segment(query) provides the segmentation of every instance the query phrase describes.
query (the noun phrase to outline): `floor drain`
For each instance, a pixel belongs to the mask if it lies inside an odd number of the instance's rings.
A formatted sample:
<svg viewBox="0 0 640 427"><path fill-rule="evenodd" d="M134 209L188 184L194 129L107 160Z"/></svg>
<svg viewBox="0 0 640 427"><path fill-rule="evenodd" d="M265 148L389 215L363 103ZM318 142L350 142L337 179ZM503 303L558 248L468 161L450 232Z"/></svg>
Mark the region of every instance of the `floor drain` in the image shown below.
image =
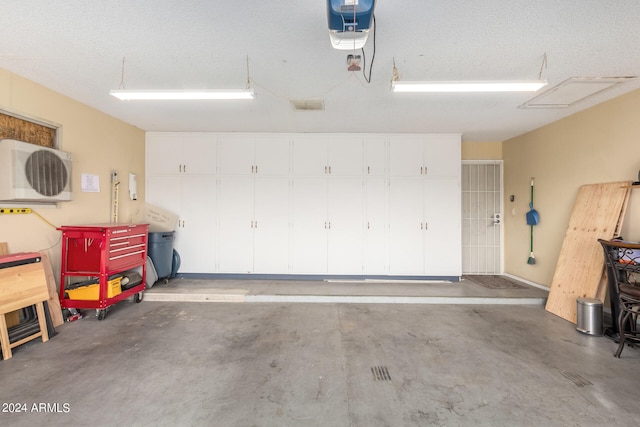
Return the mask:
<svg viewBox="0 0 640 427"><path fill-rule="evenodd" d="M391 378L387 367L383 366L373 366L375 367L371 367L371 371L375 380L378 381L391 381Z"/></svg>
<svg viewBox="0 0 640 427"><path fill-rule="evenodd" d="M583 387L588 385L592 385L592 383L578 374L574 372L566 371L562 371L564 372L561 372L563 376L567 378L573 382L579 387Z"/></svg>

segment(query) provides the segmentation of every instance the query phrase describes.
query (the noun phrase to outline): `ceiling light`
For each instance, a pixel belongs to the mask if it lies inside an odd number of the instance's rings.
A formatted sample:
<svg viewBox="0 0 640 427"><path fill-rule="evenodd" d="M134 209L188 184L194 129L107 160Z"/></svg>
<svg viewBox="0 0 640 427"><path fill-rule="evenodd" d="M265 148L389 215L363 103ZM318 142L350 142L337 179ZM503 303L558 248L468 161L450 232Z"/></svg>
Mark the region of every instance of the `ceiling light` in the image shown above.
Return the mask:
<svg viewBox="0 0 640 427"><path fill-rule="evenodd" d="M110 93L113 96L122 100L227 100L254 99L254 94L253 89L246 89L244 90L111 90Z"/></svg>
<svg viewBox="0 0 640 427"><path fill-rule="evenodd" d="M606 90L610 90L620 84L637 78L634 76L626 76L622 77L572 77L541 93L525 103L519 106L519 108L567 108L579 102L601 93Z"/></svg>
<svg viewBox="0 0 640 427"><path fill-rule="evenodd" d="M524 81L427 81L423 82L415 81L392 81L393 92L534 92L545 86L547 82L543 80L526 80Z"/></svg>

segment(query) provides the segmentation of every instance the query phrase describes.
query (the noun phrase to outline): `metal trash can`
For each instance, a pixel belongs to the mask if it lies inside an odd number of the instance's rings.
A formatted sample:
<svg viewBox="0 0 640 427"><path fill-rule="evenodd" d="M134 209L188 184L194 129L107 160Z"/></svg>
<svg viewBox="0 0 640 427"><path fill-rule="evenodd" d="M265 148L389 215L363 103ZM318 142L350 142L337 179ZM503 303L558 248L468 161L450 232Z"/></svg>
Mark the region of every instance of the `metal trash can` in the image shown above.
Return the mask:
<svg viewBox="0 0 640 427"><path fill-rule="evenodd" d="M603 336L603 304L599 299L581 298L577 298L577 330L582 333L595 336Z"/></svg>

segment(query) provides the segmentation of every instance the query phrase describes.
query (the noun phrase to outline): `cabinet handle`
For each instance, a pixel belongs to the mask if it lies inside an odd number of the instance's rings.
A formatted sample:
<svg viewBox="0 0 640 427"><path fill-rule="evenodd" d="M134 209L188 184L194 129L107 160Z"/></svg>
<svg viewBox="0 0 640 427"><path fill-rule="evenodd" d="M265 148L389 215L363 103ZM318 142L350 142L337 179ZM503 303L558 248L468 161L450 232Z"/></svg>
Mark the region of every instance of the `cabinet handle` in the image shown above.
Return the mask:
<svg viewBox="0 0 640 427"><path fill-rule="evenodd" d="M428 230L428 222L426 222L425 221L424 226L425 231Z"/></svg>
<svg viewBox="0 0 640 427"><path fill-rule="evenodd" d="M331 171L331 166L329 166L329 174L333 173Z"/></svg>
<svg viewBox="0 0 640 427"><path fill-rule="evenodd" d="M327 228L331 229L331 222L329 221L328 225L329 227Z"/></svg>
<svg viewBox="0 0 640 427"><path fill-rule="evenodd" d="M371 169L369 165L367 168L367 173L370 174L370 169Z"/></svg>
<svg viewBox="0 0 640 427"><path fill-rule="evenodd" d="M367 229L370 229L370 222L367 222Z"/></svg>
<svg viewBox="0 0 640 427"><path fill-rule="evenodd" d="M426 166L424 166L424 175L427 175L428 173L428 167Z"/></svg>
<svg viewBox="0 0 640 427"><path fill-rule="evenodd" d="M183 172L186 173L186 165L183 165Z"/></svg>
<svg viewBox="0 0 640 427"><path fill-rule="evenodd" d="M251 168L251 172L253 175L254 171L254 167L252 164Z"/></svg>
<svg viewBox="0 0 640 427"><path fill-rule="evenodd" d="M257 175L258 171L258 167L256 164L255 168L255 172Z"/></svg>
<svg viewBox="0 0 640 427"><path fill-rule="evenodd" d="M328 172L328 168L329 167L325 166L324 169L325 174L329 173Z"/></svg>

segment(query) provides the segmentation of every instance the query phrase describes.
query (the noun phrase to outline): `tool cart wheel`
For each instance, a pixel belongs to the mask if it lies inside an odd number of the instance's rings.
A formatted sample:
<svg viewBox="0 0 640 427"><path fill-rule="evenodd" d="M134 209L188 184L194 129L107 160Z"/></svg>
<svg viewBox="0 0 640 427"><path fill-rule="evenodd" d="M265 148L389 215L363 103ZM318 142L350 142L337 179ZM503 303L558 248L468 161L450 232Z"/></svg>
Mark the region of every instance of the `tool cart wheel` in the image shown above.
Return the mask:
<svg viewBox="0 0 640 427"><path fill-rule="evenodd" d="M96 316L99 321L103 320L106 316L107 309L97 309L96 312Z"/></svg>
<svg viewBox="0 0 640 427"><path fill-rule="evenodd" d="M143 299L143 293L141 292L134 294L134 296L133 298L135 303L140 303Z"/></svg>

